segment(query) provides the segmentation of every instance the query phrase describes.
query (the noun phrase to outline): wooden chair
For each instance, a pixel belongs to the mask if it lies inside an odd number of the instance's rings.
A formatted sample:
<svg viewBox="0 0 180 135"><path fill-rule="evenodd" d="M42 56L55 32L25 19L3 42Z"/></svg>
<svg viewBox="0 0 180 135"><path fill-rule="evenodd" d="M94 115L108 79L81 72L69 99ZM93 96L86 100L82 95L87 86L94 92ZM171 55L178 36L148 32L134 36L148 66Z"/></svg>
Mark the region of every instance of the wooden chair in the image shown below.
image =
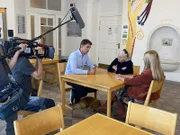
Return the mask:
<svg viewBox="0 0 180 135"><path fill-rule="evenodd" d="M58 105L56 106L43 111L36 113L33 114L21 120L18 120L14 121L14 125L15 133L17 135L43 135L54 131L59 129L62 130L63 130L64 126L64 122L61 105Z"/></svg>
<svg viewBox="0 0 180 135"><path fill-rule="evenodd" d="M156 100L150 101L151 94L156 93L154 92L159 92L159 95L161 93L165 79L165 77L163 80L159 82L154 80L152 80L149 88L148 93L145 100L144 105L148 106L149 104L154 107L156 107L157 103L158 100Z"/></svg>
<svg viewBox="0 0 180 135"><path fill-rule="evenodd" d="M58 72L58 76L59 80L58 78L59 82L59 85L61 85L61 75L63 75L64 74L67 62L62 62L64 63L57 63ZM69 85L65 83L65 91L67 92L73 89L72 86Z"/></svg>
<svg viewBox="0 0 180 135"><path fill-rule="evenodd" d="M140 66L133 66L133 73L134 71L133 75L139 75L140 70Z"/></svg>
<svg viewBox="0 0 180 135"><path fill-rule="evenodd" d="M131 124L142 127L148 129L158 132L162 134L169 135L174 135L175 133L176 124L177 118L177 114L168 112L154 108L147 106L142 105L129 102L128 105L128 109L126 118L126 122L127 124Z"/></svg>
<svg viewBox="0 0 180 135"><path fill-rule="evenodd" d="M54 65L45 65L44 68L45 73L44 77L44 81L48 83L49 84L58 83L57 70L57 69L56 65L52 64ZM52 77L48 79L47 76L49 75Z"/></svg>

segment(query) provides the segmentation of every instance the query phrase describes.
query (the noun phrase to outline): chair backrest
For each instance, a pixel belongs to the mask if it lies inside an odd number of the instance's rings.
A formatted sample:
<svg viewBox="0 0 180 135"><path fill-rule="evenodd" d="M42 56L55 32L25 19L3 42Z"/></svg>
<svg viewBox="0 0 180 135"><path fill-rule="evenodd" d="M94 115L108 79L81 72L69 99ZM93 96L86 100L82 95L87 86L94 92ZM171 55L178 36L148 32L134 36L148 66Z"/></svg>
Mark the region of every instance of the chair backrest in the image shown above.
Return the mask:
<svg viewBox="0 0 180 135"><path fill-rule="evenodd" d="M168 112L154 108L147 106L142 105L129 102L128 105L128 109L126 119L126 123L131 124L142 127L158 132L162 134L169 135L174 135L175 133L176 124L177 118L177 114Z"/></svg>
<svg viewBox="0 0 180 135"><path fill-rule="evenodd" d="M57 63L58 70L58 74L59 72L61 77L62 74L64 74L67 62L63 62L61 63Z"/></svg>
<svg viewBox="0 0 180 135"><path fill-rule="evenodd" d="M17 135L43 135L49 133L58 129L63 129L64 127L64 121L62 112L62 108L61 105L57 105L57 106L50 108L46 110L40 111L42 112L35 113L21 120L18 120L14 121L14 125L15 133Z"/></svg>
<svg viewBox="0 0 180 135"><path fill-rule="evenodd" d="M58 76L59 84L60 86L61 84L61 78L60 80L62 74L63 75L64 74L67 62L63 62L61 63L57 63Z"/></svg>
<svg viewBox="0 0 180 135"><path fill-rule="evenodd" d="M150 98L152 93L159 92L159 95L161 93L165 79L165 78L161 81L152 80L150 86L145 100L144 105L149 105L150 101Z"/></svg>
<svg viewBox="0 0 180 135"><path fill-rule="evenodd" d="M140 66L133 66L133 75L138 75L140 71Z"/></svg>

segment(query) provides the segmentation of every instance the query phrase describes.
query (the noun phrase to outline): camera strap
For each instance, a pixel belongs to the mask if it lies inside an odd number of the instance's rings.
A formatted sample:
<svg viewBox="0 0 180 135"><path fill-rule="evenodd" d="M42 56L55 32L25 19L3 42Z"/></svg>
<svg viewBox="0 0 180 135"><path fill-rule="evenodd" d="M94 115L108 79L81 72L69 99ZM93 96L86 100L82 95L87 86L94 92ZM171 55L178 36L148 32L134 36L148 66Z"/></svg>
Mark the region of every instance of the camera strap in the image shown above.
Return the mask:
<svg viewBox="0 0 180 135"><path fill-rule="evenodd" d="M6 72L11 75L12 75L12 73L6 60L6 57L4 57L4 53L3 52L2 47L0 47L0 60L2 63Z"/></svg>

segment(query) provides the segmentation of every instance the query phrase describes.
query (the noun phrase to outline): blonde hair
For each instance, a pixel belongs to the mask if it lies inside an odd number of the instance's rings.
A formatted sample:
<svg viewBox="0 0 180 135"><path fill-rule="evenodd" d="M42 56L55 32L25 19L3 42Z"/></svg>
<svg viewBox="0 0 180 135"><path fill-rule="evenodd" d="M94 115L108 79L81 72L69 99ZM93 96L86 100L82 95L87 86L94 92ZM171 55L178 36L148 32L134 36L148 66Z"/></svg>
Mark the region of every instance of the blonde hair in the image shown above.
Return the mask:
<svg viewBox="0 0 180 135"><path fill-rule="evenodd" d="M118 55L118 57L121 56L123 57L125 61L129 61L130 59L128 51L125 49L124 49L120 51Z"/></svg>
<svg viewBox="0 0 180 135"><path fill-rule="evenodd" d="M160 63L159 56L157 52L153 50L148 50L150 51L145 52L144 57L144 65L145 63L144 67L144 70L149 69L152 71L153 80L157 80L159 81L163 80L165 76L164 77L164 73L160 65Z"/></svg>

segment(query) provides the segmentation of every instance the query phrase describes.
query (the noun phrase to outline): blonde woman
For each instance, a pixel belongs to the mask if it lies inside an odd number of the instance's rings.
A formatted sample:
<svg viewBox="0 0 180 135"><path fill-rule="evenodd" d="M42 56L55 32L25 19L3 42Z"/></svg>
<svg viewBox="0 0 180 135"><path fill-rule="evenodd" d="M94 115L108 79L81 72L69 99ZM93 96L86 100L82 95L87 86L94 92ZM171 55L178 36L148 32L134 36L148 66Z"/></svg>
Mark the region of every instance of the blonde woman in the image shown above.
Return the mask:
<svg viewBox="0 0 180 135"><path fill-rule="evenodd" d="M117 74L133 74L133 64L129 57L129 54L126 49L123 49L119 54L117 58L115 58L109 66L108 68L108 72L115 72Z"/></svg>
<svg viewBox="0 0 180 135"><path fill-rule="evenodd" d="M159 57L156 51L152 50L145 52L144 57L144 69L141 74L130 78L131 77L126 77L118 74L116 75L115 76L116 79L119 79L124 81L126 85L123 89L118 90L113 93L112 94L112 104L115 100L116 101L121 111L121 113L120 115L116 115L116 118L123 120L125 119L126 115L126 111L125 107L127 102L130 101L138 103L144 103L145 98L146 98L149 87L152 80L156 80L160 81L164 79L164 74L161 68L160 64ZM105 104L100 107L95 109L95 111L102 112L100 111L105 111L107 106L107 101ZM157 93L153 93L150 100L155 100L159 98L160 96L158 91Z"/></svg>

